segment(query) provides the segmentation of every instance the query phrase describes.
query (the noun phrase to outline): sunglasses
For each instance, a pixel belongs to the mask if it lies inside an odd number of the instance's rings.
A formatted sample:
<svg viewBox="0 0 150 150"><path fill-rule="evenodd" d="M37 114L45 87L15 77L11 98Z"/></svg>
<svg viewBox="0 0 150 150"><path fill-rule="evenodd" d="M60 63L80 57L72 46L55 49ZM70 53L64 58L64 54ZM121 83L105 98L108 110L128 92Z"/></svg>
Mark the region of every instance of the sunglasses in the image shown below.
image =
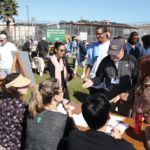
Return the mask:
<svg viewBox="0 0 150 150"><path fill-rule="evenodd" d="M105 32L101 33L96 33L96 37L97 37L103 34Z"/></svg>
<svg viewBox="0 0 150 150"><path fill-rule="evenodd" d="M5 40L0 40L0 42L3 42Z"/></svg>
<svg viewBox="0 0 150 150"><path fill-rule="evenodd" d="M65 52L66 50L61 49L57 49L61 51L59 52Z"/></svg>

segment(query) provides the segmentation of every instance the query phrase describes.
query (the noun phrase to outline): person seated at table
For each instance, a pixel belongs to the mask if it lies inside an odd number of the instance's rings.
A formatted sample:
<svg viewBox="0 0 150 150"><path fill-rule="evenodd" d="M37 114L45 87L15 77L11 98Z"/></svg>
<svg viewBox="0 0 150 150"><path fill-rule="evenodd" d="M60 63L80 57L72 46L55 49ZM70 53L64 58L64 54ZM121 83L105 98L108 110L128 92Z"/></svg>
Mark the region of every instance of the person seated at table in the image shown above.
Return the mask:
<svg viewBox="0 0 150 150"><path fill-rule="evenodd" d="M120 94L111 100L110 103L115 103L120 100L122 104L124 101L132 101L133 103L132 111L131 116L132 117L134 117L136 108L142 108L143 112L144 122L148 122L146 123L150 124L150 110L149 112L150 104L150 95L149 97L150 89L150 68L149 70L150 62L150 55L146 55L148 56L144 56L138 59L138 65L139 63L138 69L140 77L141 77L137 83L132 89L127 91L127 92Z"/></svg>
<svg viewBox="0 0 150 150"><path fill-rule="evenodd" d="M27 129L26 134L27 132L26 145L26 149L24 150L34 150L32 149L41 150L56 150L58 145L64 134L64 130L65 130L65 134L69 135L69 132L73 129L74 125L72 121L72 113L70 108L70 104L65 104L69 101L63 101L64 90L57 79L53 78L50 78L35 86L32 91L30 100L29 101L29 110L30 114L27 118ZM64 107L68 114L69 115L66 115L62 114L57 111L57 104L62 102L64 106Z"/></svg>
<svg viewBox="0 0 150 150"><path fill-rule="evenodd" d="M66 90L64 94L64 98L70 100L69 94L67 86L68 78L70 74L71 78L73 77L76 77L76 74L74 73L73 72L70 68L65 58L64 59L64 54L66 50L65 46L64 44L60 42L56 42L54 48L54 54L48 62L48 69L51 77L54 77L59 80L61 84L65 89Z"/></svg>
<svg viewBox="0 0 150 150"><path fill-rule="evenodd" d="M113 130L110 135L107 135L106 132L107 123L110 117L111 106L110 105L107 97L103 94L99 93L100 94L96 94L88 96L82 106L82 113L85 120L90 128L90 129L85 132L81 131L76 129L71 132L68 138L68 150L135 150L132 144L129 143L123 139L121 139L121 135L120 130L116 129Z"/></svg>
<svg viewBox="0 0 150 150"><path fill-rule="evenodd" d="M0 104L0 150L20 150L24 149L25 144L26 132L26 117L28 110L28 105L25 101L21 100L21 98L22 96L27 94L27 87L30 82L30 80L17 73L12 73L14 74L7 75L5 79L3 81L1 87L2 92L3 96L2 100Z"/></svg>

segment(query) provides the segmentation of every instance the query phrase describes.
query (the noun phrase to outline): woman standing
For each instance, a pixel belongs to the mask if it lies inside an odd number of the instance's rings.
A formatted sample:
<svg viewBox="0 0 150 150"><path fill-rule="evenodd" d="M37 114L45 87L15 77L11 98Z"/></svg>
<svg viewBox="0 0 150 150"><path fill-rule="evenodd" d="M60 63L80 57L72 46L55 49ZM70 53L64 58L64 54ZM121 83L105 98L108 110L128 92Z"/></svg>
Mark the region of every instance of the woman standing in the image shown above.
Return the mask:
<svg viewBox="0 0 150 150"><path fill-rule="evenodd" d="M68 119L72 121L72 113L70 108L70 104L66 105L68 101L63 101L63 97L64 91L58 80L54 78L50 78L45 81L34 87L32 91L30 100L29 101L29 110L30 114L27 119L27 128L26 149L24 150L56 150L60 141L62 138L64 134L65 128L71 130L66 132L69 133L73 128L72 123L71 127L69 123L67 125ZM57 104L61 102L62 102L66 111L67 111L68 115L64 115L58 112L57 109Z"/></svg>
<svg viewBox="0 0 150 150"><path fill-rule="evenodd" d="M76 76L75 72L74 74L73 72L69 67L67 62L65 58L63 58L64 56L64 54L66 50L64 44L60 42L56 42L54 48L54 54L51 58L48 63L48 69L51 77L54 77L60 81L62 87L63 86L65 88L66 92L65 91L63 99L64 98L70 100L69 94L68 91L67 84L69 75L70 73L71 77L75 78Z"/></svg>
<svg viewBox="0 0 150 150"><path fill-rule="evenodd" d="M27 87L30 82L30 80L17 73L12 73L14 74L7 75L5 79L3 80L2 87L3 96L2 100L0 104L0 150L2 149L3 150L7 149L8 150L24 150L25 141L26 135L26 116L28 108L28 104L24 101L20 99L21 97L22 96L27 94Z"/></svg>
<svg viewBox="0 0 150 150"><path fill-rule="evenodd" d="M134 117L136 108L142 108L143 112L143 116L145 121L150 124L150 68L149 70L150 62L150 55L146 55L148 56L144 56L138 59L139 69L138 67L139 74L141 78L137 83L132 89L125 93L123 93L117 96L110 101L110 103L115 103L120 100L125 101L133 101L133 105L131 117Z"/></svg>

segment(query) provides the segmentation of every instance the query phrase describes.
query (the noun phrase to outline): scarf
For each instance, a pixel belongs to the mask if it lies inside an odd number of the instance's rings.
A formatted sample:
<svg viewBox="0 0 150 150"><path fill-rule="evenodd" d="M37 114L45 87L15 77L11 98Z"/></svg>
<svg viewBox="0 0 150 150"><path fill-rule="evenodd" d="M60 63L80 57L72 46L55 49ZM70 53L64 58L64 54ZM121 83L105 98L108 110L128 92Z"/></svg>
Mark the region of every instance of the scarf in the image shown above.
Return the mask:
<svg viewBox="0 0 150 150"><path fill-rule="evenodd" d="M55 78L59 80L61 85L62 82L61 77L61 71L65 70L64 71L64 78L67 84L68 80L68 74L66 66L64 66L63 60L61 57L58 63L58 61L55 54L51 57L51 60L53 64L55 67Z"/></svg>

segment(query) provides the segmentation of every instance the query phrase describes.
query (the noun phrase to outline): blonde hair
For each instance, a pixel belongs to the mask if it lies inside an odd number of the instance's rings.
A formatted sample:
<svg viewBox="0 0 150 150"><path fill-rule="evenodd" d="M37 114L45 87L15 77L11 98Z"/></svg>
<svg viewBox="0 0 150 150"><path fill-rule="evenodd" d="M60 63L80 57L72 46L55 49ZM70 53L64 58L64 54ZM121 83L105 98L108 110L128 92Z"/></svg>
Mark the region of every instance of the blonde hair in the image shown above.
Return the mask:
<svg viewBox="0 0 150 150"><path fill-rule="evenodd" d="M54 78L50 78L48 79L43 82L39 84L34 87L31 93L31 96L29 102L29 111L31 116L34 117L39 113L43 111L44 110L46 105L51 103L52 99L54 96L59 94L60 85L58 80Z"/></svg>

